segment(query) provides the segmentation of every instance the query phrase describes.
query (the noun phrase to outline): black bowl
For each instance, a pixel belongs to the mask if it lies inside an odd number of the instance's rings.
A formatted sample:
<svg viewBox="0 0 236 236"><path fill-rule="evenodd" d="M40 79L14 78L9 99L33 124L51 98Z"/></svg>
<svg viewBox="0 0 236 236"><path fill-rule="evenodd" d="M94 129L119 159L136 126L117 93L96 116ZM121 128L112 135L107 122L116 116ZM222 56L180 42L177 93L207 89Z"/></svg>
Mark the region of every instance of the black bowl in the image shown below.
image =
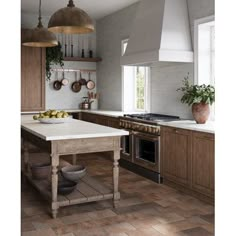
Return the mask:
<svg viewBox="0 0 236 236"><path fill-rule="evenodd" d="M64 195L66 195L74 191L76 187L77 183L73 181L63 180L62 180L58 182L58 193Z"/></svg>

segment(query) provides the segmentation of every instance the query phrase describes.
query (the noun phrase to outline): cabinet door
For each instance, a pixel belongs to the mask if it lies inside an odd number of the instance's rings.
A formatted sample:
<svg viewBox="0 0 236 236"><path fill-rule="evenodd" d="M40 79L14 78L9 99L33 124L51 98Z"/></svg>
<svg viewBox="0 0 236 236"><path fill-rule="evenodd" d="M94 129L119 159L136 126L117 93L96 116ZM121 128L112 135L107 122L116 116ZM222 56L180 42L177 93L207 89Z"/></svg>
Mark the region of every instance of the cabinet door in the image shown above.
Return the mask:
<svg viewBox="0 0 236 236"><path fill-rule="evenodd" d="M37 48L21 46L21 111L36 111L45 110L45 49L41 48ZM22 38L24 38L24 35L28 32L24 29L22 32Z"/></svg>
<svg viewBox="0 0 236 236"><path fill-rule="evenodd" d="M161 159L162 163L162 173L165 182L165 179L185 186L190 186L191 182L191 172L190 174L191 166L191 131L180 129L169 128L163 127L163 130L161 134L162 152L161 150L162 155Z"/></svg>
<svg viewBox="0 0 236 236"><path fill-rule="evenodd" d="M119 129L120 128L119 125L119 118L109 118L108 122L108 126Z"/></svg>
<svg viewBox="0 0 236 236"><path fill-rule="evenodd" d="M108 126L108 118L104 116L96 115L96 123L100 125L107 126Z"/></svg>
<svg viewBox="0 0 236 236"><path fill-rule="evenodd" d="M214 194L214 136L215 135L206 133L198 132L193 132L193 149L192 172L192 188L197 191L209 196L213 196Z"/></svg>
<svg viewBox="0 0 236 236"><path fill-rule="evenodd" d="M88 122L95 123L96 123L96 115L84 112L82 112L81 115L81 119Z"/></svg>

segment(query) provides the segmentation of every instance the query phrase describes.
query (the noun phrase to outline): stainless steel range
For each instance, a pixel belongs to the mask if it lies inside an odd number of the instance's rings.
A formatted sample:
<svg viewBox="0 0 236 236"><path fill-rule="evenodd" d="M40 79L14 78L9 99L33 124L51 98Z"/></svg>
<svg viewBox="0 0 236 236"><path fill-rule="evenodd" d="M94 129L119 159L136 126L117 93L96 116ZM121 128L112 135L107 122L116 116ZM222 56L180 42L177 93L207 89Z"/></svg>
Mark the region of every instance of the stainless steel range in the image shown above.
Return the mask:
<svg viewBox="0 0 236 236"><path fill-rule="evenodd" d="M129 136L123 136L121 144L122 145L121 158L121 164L122 164L131 170L147 177L151 179L160 183L161 182L160 169L160 126L157 124L162 121L172 121L181 119L177 116L172 116L160 114L148 113L141 114L127 114L120 118L120 128L124 129L129 131Z"/></svg>

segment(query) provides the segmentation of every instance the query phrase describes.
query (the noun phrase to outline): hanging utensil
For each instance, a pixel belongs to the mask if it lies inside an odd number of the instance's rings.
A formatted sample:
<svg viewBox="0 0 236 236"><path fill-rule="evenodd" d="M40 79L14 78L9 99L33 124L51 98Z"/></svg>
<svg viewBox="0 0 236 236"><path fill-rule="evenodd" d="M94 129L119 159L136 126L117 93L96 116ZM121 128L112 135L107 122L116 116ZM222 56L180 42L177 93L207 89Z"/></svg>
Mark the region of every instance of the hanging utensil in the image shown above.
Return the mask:
<svg viewBox="0 0 236 236"><path fill-rule="evenodd" d="M65 57L67 57L67 38L65 34Z"/></svg>
<svg viewBox="0 0 236 236"><path fill-rule="evenodd" d="M58 72L55 73L56 77L56 81L54 81L53 86L54 89L56 90L60 90L62 85L61 81L58 80Z"/></svg>
<svg viewBox="0 0 236 236"><path fill-rule="evenodd" d="M73 82L71 87L73 92L77 92L76 93L80 91L81 89L81 85L79 81L77 81L77 71L76 73L76 78L75 82Z"/></svg>
<svg viewBox="0 0 236 236"><path fill-rule="evenodd" d="M71 57L73 57L73 35L71 35Z"/></svg>
<svg viewBox="0 0 236 236"><path fill-rule="evenodd" d="M82 85L86 85L87 83L86 79L82 78L82 75L80 70L80 76L79 83Z"/></svg>
<svg viewBox="0 0 236 236"><path fill-rule="evenodd" d="M95 88L95 82L90 79L90 72L88 73L89 79L90 80L88 80L86 85L87 89L91 90Z"/></svg>
<svg viewBox="0 0 236 236"><path fill-rule="evenodd" d="M68 85L69 81L69 80L64 77L64 71L63 69L62 76L61 84L64 86Z"/></svg>

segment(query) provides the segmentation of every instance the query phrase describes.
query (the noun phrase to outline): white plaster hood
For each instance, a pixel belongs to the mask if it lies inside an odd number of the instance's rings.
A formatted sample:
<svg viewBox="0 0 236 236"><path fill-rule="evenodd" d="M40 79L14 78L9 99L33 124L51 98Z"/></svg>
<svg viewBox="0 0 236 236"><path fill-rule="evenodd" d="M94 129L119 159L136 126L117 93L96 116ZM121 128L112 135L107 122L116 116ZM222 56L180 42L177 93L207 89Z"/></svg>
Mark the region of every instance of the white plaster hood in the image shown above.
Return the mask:
<svg viewBox="0 0 236 236"><path fill-rule="evenodd" d="M121 58L121 65L145 65L157 62L193 62L193 55L190 31L188 13L187 4L186 0L141 0L138 7L136 15L130 35L127 48L125 54Z"/></svg>

